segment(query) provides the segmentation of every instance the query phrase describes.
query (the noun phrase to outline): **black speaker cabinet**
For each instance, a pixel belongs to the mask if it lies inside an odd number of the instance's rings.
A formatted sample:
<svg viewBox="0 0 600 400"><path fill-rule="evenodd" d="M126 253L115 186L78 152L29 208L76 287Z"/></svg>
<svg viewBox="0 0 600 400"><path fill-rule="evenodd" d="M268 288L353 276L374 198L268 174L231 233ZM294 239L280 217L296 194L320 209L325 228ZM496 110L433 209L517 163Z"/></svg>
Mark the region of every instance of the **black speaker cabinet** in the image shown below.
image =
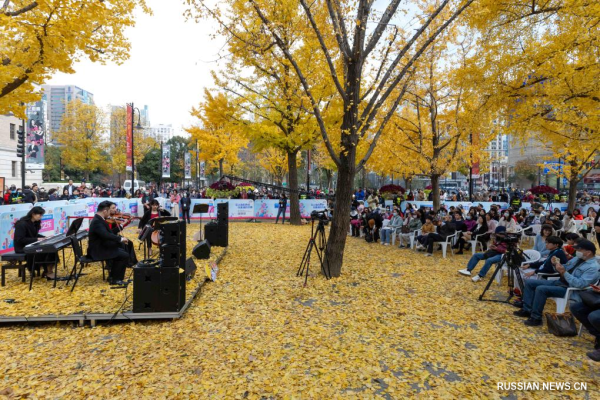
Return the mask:
<svg viewBox="0 0 600 400"><path fill-rule="evenodd" d="M180 239L180 224L176 222L171 222L160 225L161 238L161 244L172 245L178 244Z"/></svg>
<svg viewBox="0 0 600 400"><path fill-rule="evenodd" d="M221 203L217 204L217 219L218 223L228 223L228 214L229 204L227 203Z"/></svg>
<svg viewBox="0 0 600 400"><path fill-rule="evenodd" d="M180 259L180 249L179 245L160 245L160 251L161 267L177 267L184 264L180 264L181 260Z"/></svg>
<svg viewBox="0 0 600 400"><path fill-rule="evenodd" d="M164 312L176 312L180 310L185 303L185 274L180 272L178 268L138 268L134 268L133 309L133 313Z"/></svg>
<svg viewBox="0 0 600 400"><path fill-rule="evenodd" d="M228 224L218 224L210 223L205 225L205 239L209 242L211 246L226 247L228 244Z"/></svg>
<svg viewBox="0 0 600 400"><path fill-rule="evenodd" d="M192 252L193 256L197 258L198 259L209 259L210 255L210 244L207 240L203 240L195 246Z"/></svg>
<svg viewBox="0 0 600 400"><path fill-rule="evenodd" d="M195 275L197 268L197 267L193 259L191 257L186 260L185 269L185 277L186 281L190 281Z"/></svg>
<svg viewBox="0 0 600 400"><path fill-rule="evenodd" d="M186 247L187 239L186 241L187 236L186 229L187 223L183 220L179 222L179 266L184 266L186 261L187 252Z"/></svg>

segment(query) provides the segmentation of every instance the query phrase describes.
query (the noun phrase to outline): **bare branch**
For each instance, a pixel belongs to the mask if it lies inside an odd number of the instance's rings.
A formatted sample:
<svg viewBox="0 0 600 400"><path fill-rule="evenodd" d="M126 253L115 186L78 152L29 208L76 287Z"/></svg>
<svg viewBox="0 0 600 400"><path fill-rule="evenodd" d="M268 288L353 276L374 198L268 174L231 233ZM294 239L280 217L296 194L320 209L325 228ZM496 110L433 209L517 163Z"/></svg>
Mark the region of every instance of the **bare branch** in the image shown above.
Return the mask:
<svg viewBox="0 0 600 400"><path fill-rule="evenodd" d="M389 23L391 19L395 14L400 4L401 0L393 0L388 6L385 11L381 18L366 47L364 53L365 59L376 46Z"/></svg>
<svg viewBox="0 0 600 400"><path fill-rule="evenodd" d="M2 8L4 15L11 17L17 16L24 13L29 11L37 7L38 5L37 1L35 1L26 6L25 6L20 9L13 11L6 11L10 2L9 0L6 0Z"/></svg>

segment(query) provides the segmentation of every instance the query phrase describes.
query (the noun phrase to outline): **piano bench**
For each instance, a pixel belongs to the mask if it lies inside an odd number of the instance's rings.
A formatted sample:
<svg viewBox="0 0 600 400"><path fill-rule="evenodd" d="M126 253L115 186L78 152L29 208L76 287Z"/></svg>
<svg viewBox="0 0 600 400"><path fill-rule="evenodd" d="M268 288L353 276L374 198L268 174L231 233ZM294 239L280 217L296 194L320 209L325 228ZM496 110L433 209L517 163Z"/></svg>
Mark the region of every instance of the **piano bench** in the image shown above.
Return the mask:
<svg viewBox="0 0 600 400"><path fill-rule="evenodd" d="M21 277L23 284L26 280L26 254L18 253L8 253L1 256L1 261L5 263L1 267L1 286L5 286L6 270L11 269L18 269L19 275Z"/></svg>

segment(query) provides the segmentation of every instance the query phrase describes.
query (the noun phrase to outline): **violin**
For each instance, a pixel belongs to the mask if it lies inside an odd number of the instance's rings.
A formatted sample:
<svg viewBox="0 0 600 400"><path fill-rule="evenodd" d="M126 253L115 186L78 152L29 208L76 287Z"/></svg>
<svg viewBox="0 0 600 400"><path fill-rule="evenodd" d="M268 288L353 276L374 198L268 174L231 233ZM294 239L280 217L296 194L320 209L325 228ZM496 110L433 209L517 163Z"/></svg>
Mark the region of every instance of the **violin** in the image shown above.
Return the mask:
<svg viewBox="0 0 600 400"><path fill-rule="evenodd" d="M127 227L134 219L138 219L138 217L134 217L130 214L123 213L119 213L112 215L105 221L111 224L117 224L121 230Z"/></svg>

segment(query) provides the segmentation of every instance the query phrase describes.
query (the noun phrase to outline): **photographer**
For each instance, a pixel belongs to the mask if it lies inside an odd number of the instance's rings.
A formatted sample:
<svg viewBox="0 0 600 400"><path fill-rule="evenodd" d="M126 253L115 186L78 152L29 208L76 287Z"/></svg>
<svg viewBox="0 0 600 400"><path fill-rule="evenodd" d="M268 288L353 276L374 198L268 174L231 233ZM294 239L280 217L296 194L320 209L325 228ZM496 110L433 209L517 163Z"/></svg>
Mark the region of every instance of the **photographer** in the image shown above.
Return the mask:
<svg viewBox="0 0 600 400"><path fill-rule="evenodd" d="M500 235L506 231L504 227L496 227L496 239L487 251L483 253L477 253L472 256L467 265L467 268L457 271L461 274L467 276L471 276L471 273L477 265L480 260L485 260L485 263L478 275L475 275L472 279L473 282L477 282L483 278L484 278L491 266L501 261L502 255L507 251L507 244L501 241Z"/></svg>
<svg viewBox="0 0 600 400"><path fill-rule="evenodd" d="M524 323L527 326L538 326L542 325L542 313L548 297L563 297L569 287L584 289L593 284L600 278L599 265L595 258L596 248L594 244L587 240L582 240L574 246L577 251L577 256L568 262L563 266L556 256L551 259L555 269L560 275L560 279L551 281L545 280L534 280L530 279L525 281L523 300L523 308L513 313L520 317L529 317ZM570 298L575 301L581 300L578 293L574 292Z"/></svg>
<svg viewBox="0 0 600 400"><path fill-rule="evenodd" d="M278 204L279 206L275 224L277 224L280 216L282 216L282 224L286 223L285 222L285 216L287 205L287 196L283 192L279 200Z"/></svg>

